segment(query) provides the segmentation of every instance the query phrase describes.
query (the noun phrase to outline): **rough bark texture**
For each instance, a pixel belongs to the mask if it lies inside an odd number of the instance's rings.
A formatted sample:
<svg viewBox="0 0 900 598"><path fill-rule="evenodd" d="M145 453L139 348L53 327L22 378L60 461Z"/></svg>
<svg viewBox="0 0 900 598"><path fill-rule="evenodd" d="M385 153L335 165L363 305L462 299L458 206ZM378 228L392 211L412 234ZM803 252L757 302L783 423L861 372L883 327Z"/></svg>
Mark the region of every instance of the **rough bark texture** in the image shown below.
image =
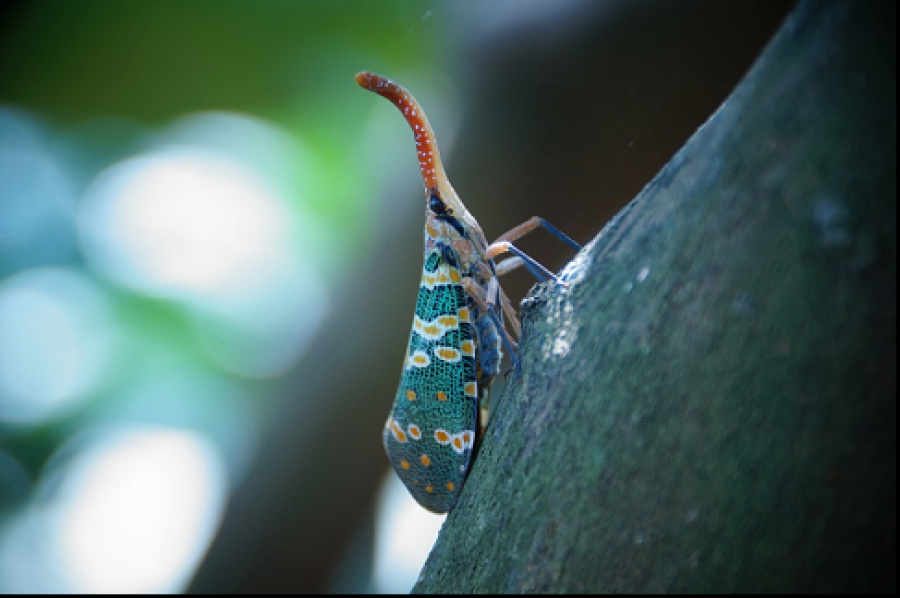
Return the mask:
<svg viewBox="0 0 900 598"><path fill-rule="evenodd" d="M525 326L521 368L499 400L476 465L414 589L421 592L499 592L894 591L896 584L896 14L893 2L807 2L800 5L729 100L640 195L610 223L567 270L569 288L540 288L523 306Z"/></svg>

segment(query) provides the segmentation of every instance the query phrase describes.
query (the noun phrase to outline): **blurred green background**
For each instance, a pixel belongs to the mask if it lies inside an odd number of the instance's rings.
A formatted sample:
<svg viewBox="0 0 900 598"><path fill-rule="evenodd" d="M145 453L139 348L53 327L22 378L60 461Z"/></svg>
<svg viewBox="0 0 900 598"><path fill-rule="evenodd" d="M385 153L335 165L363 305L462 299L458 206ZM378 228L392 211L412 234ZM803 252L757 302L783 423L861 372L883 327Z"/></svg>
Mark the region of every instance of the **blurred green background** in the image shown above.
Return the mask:
<svg viewBox="0 0 900 598"><path fill-rule="evenodd" d="M724 100L793 4L784 0L760 5L698 1L479 1L85 0L66 2L0 2L0 591L239 592L404 591L410 587L441 519L420 512L391 484L379 436L396 387L421 267L423 199L411 134L393 106L356 86L352 76L362 68L395 78L416 95L434 125L452 182L490 238L539 213L585 244L626 204ZM572 253L552 237L536 233L521 246L554 270L563 266ZM516 272L503 285L516 302L532 286L526 272Z"/></svg>

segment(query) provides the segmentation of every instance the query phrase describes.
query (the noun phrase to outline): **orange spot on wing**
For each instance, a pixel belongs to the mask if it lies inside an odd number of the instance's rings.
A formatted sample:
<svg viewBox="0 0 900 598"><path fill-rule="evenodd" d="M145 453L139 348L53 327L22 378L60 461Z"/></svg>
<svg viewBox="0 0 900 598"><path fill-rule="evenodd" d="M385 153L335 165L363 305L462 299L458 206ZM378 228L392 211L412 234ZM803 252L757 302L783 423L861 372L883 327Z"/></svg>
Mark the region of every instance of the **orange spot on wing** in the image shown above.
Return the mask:
<svg viewBox="0 0 900 598"><path fill-rule="evenodd" d="M473 341L467 340L462 342L461 346L461 350L464 356L474 356L475 352L475 349Z"/></svg>
<svg viewBox="0 0 900 598"><path fill-rule="evenodd" d="M422 455L420 458L421 463L426 467L430 466L431 462L431 459L426 455Z"/></svg>
<svg viewBox="0 0 900 598"><path fill-rule="evenodd" d="M432 486L428 485L425 489L427 492L432 493L434 489L433 488Z"/></svg>
<svg viewBox="0 0 900 598"><path fill-rule="evenodd" d="M464 322L469 322L470 316L468 308L462 308L458 310L457 314L459 321Z"/></svg>
<svg viewBox="0 0 900 598"><path fill-rule="evenodd" d="M461 451L465 448L465 444L461 437L458 436L453 438L453 442L452 443L454 447L455 448L459 451Z"/></svg>
<svg viewBox="0 0 900 598"><path fill-rule="evenodd" d="M416 398L416 394L415 392L411 390L407 390L405 393L406 398L411 401L415 400Z"/></svg>
<svg viewBox="0 0 900 598"><path fill-rule="evenodd" d="M455 269L451 269L450 272L450 279L453 283L460 284L461 282L461 276L459 272Z"/></svg>
<svg viewBox="0 0 900 598"><path fill-rule="evenodd" d="M470 382L465 385L465 392L466 396L471 397L477 397L477 384L474 382Z"/></svg>
<svg viewBox="0 0 900 598"><path fill-rule="evenodd" d="M409 462L405 460L401 460L400 463L401 468L405 470L407 470L410 468L410 464Z"/></svg>
<svg viewBox="0 0 900 598"><path fill-rule="evenodd" d="M408 430L410 435L413 439L418 440L421 438L421 433L419 427L414 424L410 424Z"/></svg>
<svg viewBox="0 0 900 598"><path fill-rule="evenodd" d="M441 429L437 429L434 435L437 442L441 444L446 444L450 439L449 433Z"/></svg>
<svg viewBox="0 0 900 598"><path fill-rule="evenodd" d="M455 485L451 482L447 482L446 486L450 492L455 490Z"/></svg>
<svg viewBox="0 0 900 598"><path fill-rule="evenodd" d="M441 401L447 401L448 398L446 393L442 392L443 391L438 391L437 394L437 399Z"/></svg>
<svg viewBox="0 0 900 598"><path fill-rule="evenodd" d="M455 361L459 359L460 355L459 351L453 348L447 347L438 347L435 352L438 357L447 361Z"/></svg>
<svg viewBox="0 0 900 598"><path fill-rule="evenodd" d="M397 422L394 419L391 423L391 427L392 433L396 440L402 443L408 442L405 433Z"/></svg>

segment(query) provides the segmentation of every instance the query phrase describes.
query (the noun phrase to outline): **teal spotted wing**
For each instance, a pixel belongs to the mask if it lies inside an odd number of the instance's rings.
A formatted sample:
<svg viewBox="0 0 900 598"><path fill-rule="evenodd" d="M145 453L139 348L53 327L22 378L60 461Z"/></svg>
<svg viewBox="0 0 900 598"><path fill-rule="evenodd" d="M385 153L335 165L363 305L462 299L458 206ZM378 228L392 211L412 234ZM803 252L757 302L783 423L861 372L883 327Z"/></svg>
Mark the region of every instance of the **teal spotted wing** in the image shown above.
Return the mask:
<svg viewBox="0 0 900 598"><path fill-rule="evenodd" d="M383 433L383 440L388 457L397 474L420 505L432 512L448 512L456 502L470 465L477 426L476 340L469 297L463 287L457 254L447 245L438 242L426 256L407 353L397 394Z"/></svg>

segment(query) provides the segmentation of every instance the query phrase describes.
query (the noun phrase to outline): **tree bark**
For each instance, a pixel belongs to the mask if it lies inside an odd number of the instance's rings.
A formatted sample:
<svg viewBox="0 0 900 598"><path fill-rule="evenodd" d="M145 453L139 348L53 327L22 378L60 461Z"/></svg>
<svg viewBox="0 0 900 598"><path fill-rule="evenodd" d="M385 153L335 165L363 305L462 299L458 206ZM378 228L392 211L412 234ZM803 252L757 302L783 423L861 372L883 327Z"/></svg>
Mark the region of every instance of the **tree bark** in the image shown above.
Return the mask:
<svg viewBox="0 0 900 598"><path fill-rule="evenodd" d="M542 286L525 300L521 367L495 405L486 437L460 501L450 515L414 589L420 592L777 592L896 591L896 10L893 2L806 2L800 4L731 97L631 204L619 213L565 271L568 287Z"/></svg>

